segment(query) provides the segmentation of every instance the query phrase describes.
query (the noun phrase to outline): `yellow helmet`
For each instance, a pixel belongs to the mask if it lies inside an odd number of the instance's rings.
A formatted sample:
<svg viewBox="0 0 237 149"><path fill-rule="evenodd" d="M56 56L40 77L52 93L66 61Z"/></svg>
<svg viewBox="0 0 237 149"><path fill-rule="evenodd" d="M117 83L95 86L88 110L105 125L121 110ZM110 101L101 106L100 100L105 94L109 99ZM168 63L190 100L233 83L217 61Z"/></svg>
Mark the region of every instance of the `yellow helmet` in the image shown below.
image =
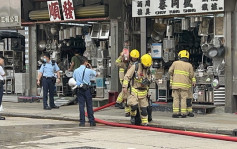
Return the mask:
<svg viewBox="0 0 237 149"><path fill-rule="evenodd" d="M186 50L182 50L178 53L178 57L181 58L188 58L189 60L190 55L188 51Z"/></svg>
<svg viewBox="0 0 237 149"><path fill-rule="evenodd" d="M150 67L152 64L152 57L148 54L146 54L142 56L141 59L141 63L146 67Z"/></svg>
<svg viewBox="0 0 237 149"><path fill-rule="evenodd" d="M134 49L130 52L130 57L135 58L139 58L140 56L140 54L138 50Z"/></svg>

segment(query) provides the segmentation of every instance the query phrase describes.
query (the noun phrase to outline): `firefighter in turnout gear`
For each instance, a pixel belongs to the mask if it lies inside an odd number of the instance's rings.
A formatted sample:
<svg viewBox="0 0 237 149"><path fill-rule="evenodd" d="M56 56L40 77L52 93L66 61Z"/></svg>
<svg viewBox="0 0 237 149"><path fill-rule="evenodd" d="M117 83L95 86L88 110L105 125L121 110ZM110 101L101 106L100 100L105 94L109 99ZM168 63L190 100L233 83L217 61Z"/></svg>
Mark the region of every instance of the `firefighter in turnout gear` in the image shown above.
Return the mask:
<svg viewBox="0 0 237 149"><path fill-rule="evenodd" d="M194 117L192 106L193 96L193 89L191 86L187 101L187 114L188 112L187 116L192 117ZM193 86L195 86L196 82L196 78L194 77L193 76L192 81Z"/></svg>
<svg viewBox="0 0 237 149"><path fill-rule="evenodd" d="M170 78L170 83L172 88L173 106L173 113L172 117L175 118L179 118L180 115L180 113L182 118L186 118L187 114L187 100L189 97L191 89L192 83L192 78L194 77L194 73L192 65L188 62L189 60L189 53L187 50L183 50L178 53L179 60L174 62L170 68L169 70Z"/></svg>
<svg viewBox="0 0 237 149"><path fill-rule="evenodd" d="M131 113L130 111L131 117L131 123L134 124L136 123L135 117L139 109L141 121L142 126L143 125L147 125L148 123L148 111L147 113L148 101L147 96L150 83L151 79L150 67L152 64L152 59L150 55L146 54L141 57L141 63L134 64L127 72L124 78L123 85L123 92L127 94L128 90L129 82L131 85L131 94L128 98L128 105L131 106Z"/></svg>
<svg viewBox="0 0 237 149"><path fill-rule="evenodd" d="M138 60L140 56L140 54L138 50L135 49L130 52L130 62L125 62L123 56L123 54L124 56L123 51L117 60L116 59L116 63L119 68L119 76L121 85L122 85L124 80L124 76L126 72L126 70L128 70L134 63L138 62ZM118 96L116 103L116 107L120 107L119 108L123 109L123 102L125 102L125 116L128 117L130 116L130 112L131 110L130 106L127 105L127 99L129 95L129 93L124 93L122 90L121 92Z"/></svg>

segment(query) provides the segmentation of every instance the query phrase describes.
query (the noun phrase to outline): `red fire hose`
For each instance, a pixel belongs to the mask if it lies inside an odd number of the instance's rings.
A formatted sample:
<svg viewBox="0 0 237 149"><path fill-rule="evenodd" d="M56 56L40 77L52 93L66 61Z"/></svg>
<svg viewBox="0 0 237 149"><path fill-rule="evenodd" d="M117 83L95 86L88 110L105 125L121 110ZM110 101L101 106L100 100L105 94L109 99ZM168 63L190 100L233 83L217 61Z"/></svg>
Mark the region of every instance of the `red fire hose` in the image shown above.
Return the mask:
<svg viewBox="0 0 237 149"><path fill-rule="evenodd" d="M168 129L160 128L145 126L141 126L125 124L110 122L102 120L96 118L95 121L98 123L104 124L110 126L118 127L122 127L136 129L145 130L161 132L168 133L183 135L197 137L204 138L215 139L219 140L230 141L237 142L237 137L226 136L220 135L208 134L195 132L191 132L179 130ZM94 109L94 112L104 109L111 106L115 104L115 102L108 104L104 106ZM87 112L86 115L87 117Z"/></svg>

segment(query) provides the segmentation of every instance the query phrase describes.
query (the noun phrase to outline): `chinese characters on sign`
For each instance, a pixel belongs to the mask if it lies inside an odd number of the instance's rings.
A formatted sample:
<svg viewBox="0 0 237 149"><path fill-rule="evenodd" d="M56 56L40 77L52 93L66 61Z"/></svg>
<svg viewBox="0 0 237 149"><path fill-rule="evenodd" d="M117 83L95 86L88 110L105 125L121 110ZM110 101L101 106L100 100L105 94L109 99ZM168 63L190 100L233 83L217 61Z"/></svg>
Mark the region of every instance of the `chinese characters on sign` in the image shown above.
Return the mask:
<svg viewBox="0 0 237 149"><path fill-rule="evenodd" d="M133 17L137 17L156 16L163 15L178 14L197 13L217 12L225 11L224 10L224 0L133 0L132 5L132 13Z"/></svg>
<svg viewBox="0 0 237 149"><path fill-rule="evenodd" d="M63 16L64 16L64 20L75 20L75 16L73 2L72 0L61 0ZM54 0L56 1L47 1L49 13L50 19L50 21L60 21L61 19L60 9L58 0Z"/></svg>
<svg viewBox="0 0 237 149"><path fill-rule="evenodd" d="M9 28L13 27L13 28L22 26L21 25L21 1L17 0L3 0L1 1L0 10L1 10L0 17L0 28Z"/></svg>
<svg viewBox="0 0 237 149"><path fill-rule="evenodd" d="M47 1L49 13L50 19L50 21L60 21L61 19L60 10L58 1Z"/></svg>
<svg viewBox="0 0 237 149"><path fill-rule="evenodd" d="M61 0L62 8L64 19L65 20L75 20L75 16L73 2L72 0Z"/></svg>

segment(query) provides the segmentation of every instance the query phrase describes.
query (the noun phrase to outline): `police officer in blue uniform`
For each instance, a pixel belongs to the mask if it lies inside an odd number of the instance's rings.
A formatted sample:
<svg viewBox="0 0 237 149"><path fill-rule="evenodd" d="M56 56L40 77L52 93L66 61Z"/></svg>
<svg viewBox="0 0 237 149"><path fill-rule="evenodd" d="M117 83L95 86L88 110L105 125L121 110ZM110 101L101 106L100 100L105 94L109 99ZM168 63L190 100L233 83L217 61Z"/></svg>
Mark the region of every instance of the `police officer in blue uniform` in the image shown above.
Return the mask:
<svg viewBox="0 0 237 149"><path fill-rule="evenodd" d="M85 57L81 57L81 59L82 65L74 71L73 78L76 80L78 88L77 89L77 96L79 105L80 115L80 122L79 126L82 127L86 126L85 125L85 112L84 107L85 109L85 104L86 102L88 116L90 124L91 127L96 126L96 124L94 118L93 107L92 103L91 84L90 79L96 76L96 71L92 70L92 66L88 63L88 59Z"/></svg>
<svg viewBox="0 0 237 149"><path fill-rule="evenodd" d="M43 93L43 106L44 110L58 109L59 107L56 106L54 102L54 97L55 85L56 81L58 84L60 81L60 75L59 70L60 70L58 66L55 61L51 61L50 59L50 55L49 53L45 53L44 56L44 61L39 71L38 79L37 84L40 85L40 81L42 77ZM48 97L48 93L49 91L49 96L50 100L49 105L50 103L50 108L48 105L48 101L47 103ZM56 71L57 73L57 79L56 76L54 74Z"/></svg>

